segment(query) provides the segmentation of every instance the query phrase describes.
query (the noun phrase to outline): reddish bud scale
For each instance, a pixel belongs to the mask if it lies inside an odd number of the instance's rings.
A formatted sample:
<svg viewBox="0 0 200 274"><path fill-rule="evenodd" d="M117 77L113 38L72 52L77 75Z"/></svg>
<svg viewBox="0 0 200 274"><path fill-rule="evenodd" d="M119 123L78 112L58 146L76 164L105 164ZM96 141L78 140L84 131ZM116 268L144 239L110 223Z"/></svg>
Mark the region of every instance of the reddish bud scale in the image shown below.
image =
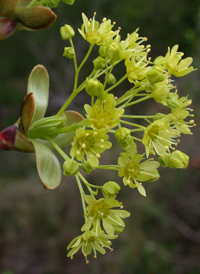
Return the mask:
<svg viewBox="0 0 200 274"><path fill-rule="evenodd" d="M11 151L12 150L14 146L15 138L16 135L18 130L18 126L15 124L11 126L4 129L0 134L0 144L2 149L5 150Z"/></svg>

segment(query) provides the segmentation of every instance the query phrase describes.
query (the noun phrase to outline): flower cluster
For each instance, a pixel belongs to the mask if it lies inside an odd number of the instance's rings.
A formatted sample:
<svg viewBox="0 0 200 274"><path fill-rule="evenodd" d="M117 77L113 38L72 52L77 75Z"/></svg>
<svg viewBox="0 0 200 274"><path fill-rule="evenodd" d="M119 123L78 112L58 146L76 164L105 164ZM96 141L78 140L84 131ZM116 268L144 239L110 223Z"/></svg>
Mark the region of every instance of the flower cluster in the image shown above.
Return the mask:
<svg viewBox="0 0 200 274"><path fill-rule="evenodd" d="M192 57L182 59L184 53L178 52L178 44L168 50L165 56L158 56L153 62L149 56L150 45L144 45L148 38L139 36L138 29L131 33L123 40L120 34L120 28L113 30L115 24L105 17L101 23L95 20L96 12L93 19L89 19L82 13L83 24L79 32L83 38L90 44L88 51L80 64L77 63L75 48L72 39L76 33L70 25L64 25L60 31L62 39L69 43L69 47L65 47L63 56L74 61L75 72L74 87L72 93L60 109L57 114L50 117L44 117L48 105L49 81L47 72L43 66L39 65L34 68L30 75L28 83L28 91L21 108L20 117L14 125L3 130L0 134L0 144L3 150L16 150L24 152L35 152L38 172L45 188L52 189L58 186L61 180L61 165L52 150L57 151L63 159L63 174L68 177L74 176L80 192L85 222L81 229L82 234L74 239L68 246L68 257L72 258L81 249L88 263L87 256L93 252L96 258L98 252L105 254L105 248L111 249L111 240L115 239L124 230L125 224L123 219L131 214L122 209L122 203L117 201L116 197L123 185L136 188L141 195L146 196L146 191L142 183L157 181L160 176L158 170L159 166L182 169L187 167L190 157L176 148L180 140L181 134L192 134L191 127L195 126L193 110L190 106L192 102L188 97L181 97L170 76L182 77L195 70L191 65ZM50 1L45 0L37 1L10 1L2 0L0 6L0 40L4 39L18 29L39 29L47 27L54 22L56 16L49 8L57 6L60 0ZM96 169L117 171L121 186L113 180L100 185L88 183L83 174L92 172ZM154 100L156 104L165 105L165 111L151 115L131 115L132 106L149 99ZM85 104L83 117L80 113L68 109L71 102L81 92L85 92L85 96L90 97L91 103ZM79 74L91 53L94 45L99 47L98 54L94 57L92 71L89 76L80 83ZM117 152L115 140L119 145L120 152L112 164L102 165L100 157L103 152L114 147ZM131 87L117 98L115 90L125 80ZM124 64L124 74L120 79L114 74L120 62ZM68 154L62 148L67 145L71 146ZM69 4L73 4L74 0L62 0ZM103 196L99 198L99 189ZM153 153L155 159L150 158Z"/></svg>

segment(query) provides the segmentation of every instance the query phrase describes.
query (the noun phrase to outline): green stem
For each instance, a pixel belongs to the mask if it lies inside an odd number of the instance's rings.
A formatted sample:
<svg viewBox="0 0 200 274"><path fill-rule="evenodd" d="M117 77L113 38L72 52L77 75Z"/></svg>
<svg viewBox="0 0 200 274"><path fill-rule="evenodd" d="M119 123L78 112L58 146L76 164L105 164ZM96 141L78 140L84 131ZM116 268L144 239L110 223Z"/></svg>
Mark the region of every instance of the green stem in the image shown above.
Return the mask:
<svg viewBox="0 0 200 274"><path fill-rule="evenodd" d="M84 214L85 222L87 221L87 217L85 216L87 212L86 210L85 199L85 195L81 182L79 178L79 175L78 174L76 175L75 176L78 186L81 197L81 198L83 209Z"/></svg>
<svg viewBox="0 0 200 274"><path fill-rule="evenodd" d="M68 160L69 158L64 152L56 143L53 139L48 136L46 136L46 139L51 143L54 148L54 150L55 148L57 152L62 156L64 160Z"/></svg>
<svg viewBox="0 0 200 274"><path fill-rule="evenodd" d="M125 118L136 119L143 119L150 118L154 118L157 116L154 115L150 116L152 115L147 116L149 115L143 116L145 115L122 115L121 117Z"/></svg>
<svg viewBox="0 0 200 274"><path fill-rule="evenodd" d="M106 75L104 85L104 89L105 89L108 78L112 71L115 65L114 62L113 62L109 71ZM107 63L106 66L107 68Z"/></svg>
<svg viewBox="0 0 200 274"><path fill-rule="evenodd" d="M72 93L68 99L58 112L57 115L57 116L61 116L61 115L73 100L77 95L77 94L81 91L77 90L78 79L79 73L84 64L88 58L93 48L93 44L92 46L91 44L86 55L81 63L77 69L75 65L76 74L75 72L74 88ZM74 62L76 63L76 59Z"/></svg>
<svg viewBox="0 0 200 274"><path fill-rule="evenodd" d="M123 81L129 76L125 75L124 76L109 88L105 90L105 92L109 92L110 91L123 82Z"/></svg>
<svg viewBox="0 0 200 274"><path fill-rule="evenodd" d="M139 86L141 87L134 87L129 90L116 101L116 106L124 102L125 101L129 100L129 101L133 99L133 97L137 95L137 93L143 90L143 87Z"/></svg>
<svg viewBox="0 0 200 274"><path fill-rule="evenodd" d="M132 126L138 127L142 129L143 130L145 130L147 128L143 126L138 124L133 123L126 121L120 120L121 123L126 124Z"/></svg>
<svg viewBox="0 0 200 274"><path fill-rule="evenodd" d="M118 165L101 165L97 167L95 167L99 169L112 170L118 171L119 169Z"/></svg>
<svg viewBox="0 0 200 274"><path fill-rule="evenodd" d="M133 139L137 141L142 142L142 140L133 136L132 137Z"/></svg>
<svg viewBox="0 0 200 274"><path fill-rule="evenodd" d="M127 104L125 107L127 107L137 104L141 102L149 99L153 97L151 95L147 95L149 96L144 97L133 102Z"/></svg>
<svg viewBox="0 0 200 274"><path fill-rule="evenodd" d="M99 188L103 188L100 186L96 186L89 183L80 172L78 174L81 179L86 186L88 190L89 191L91 196L94 198L95 198L94 191L90 188L92 187L98 189Z"/></svg>

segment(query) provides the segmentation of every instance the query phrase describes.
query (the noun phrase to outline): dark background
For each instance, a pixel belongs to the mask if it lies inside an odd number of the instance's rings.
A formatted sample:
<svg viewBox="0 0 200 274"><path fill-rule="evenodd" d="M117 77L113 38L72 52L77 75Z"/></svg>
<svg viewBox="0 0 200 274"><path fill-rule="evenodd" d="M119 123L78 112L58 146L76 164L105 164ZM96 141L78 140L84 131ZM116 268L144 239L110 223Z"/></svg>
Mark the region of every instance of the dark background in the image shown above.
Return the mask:
<svg viewBox="0 0 200 274"><path fill-rule="evenodd" d="M136 190L124 188L118 199L123 202L125 209L131 212L131 217L126 220L126 229L113 244L114 251L103 256L99 254L98 259L89 256L90 264L85 265L85 259L80 251L72 261L66 257L66 247L71 240L80 233L80 229L83 223L82 208L77 186L73 178L64 178L60 186L54 191L44 191L36 171L34 154L24 154L17 152L8 152L0 150L0 274L75 274L79 273L96 274L104 273L127 274L161 274L200 274L200 185L199 180L200 154L198 121L200 117L199 98L200 76L198 70L182 79L176 79L180 96L188 96L193 99L192 109L194 107L196 127L192 136L182 136L179 149L190 155L190 164L186 170L160 169L161 177L159 181L145 184L147 192L147 198L142 197ZM190 56L194 57L194 66L198 69L200 61L200 0L170 0L166 1L154 0L77 0L73 6L67 6L62 2L54 12L59 16L56 22L52 27L40 32L19 32L0 44L0 130L14 123L18 117L21 104L26 93L27 78L33 67L39 63L46 67L50 76L50 102L47 115L55 114L72 91L74 70L72 61L62 58L63 48L69 44L61 40L59 29L64 24L70 24L76 29L82 25L81 11L90 17L97 11L97 20L101 21L104 16L117 22L116 26L120 26L122 38L125 39L127 33L140 28L139 35L148 37L148 42L153 46L149 56L155 57L166 54L168 46L179 44L186 57ZM121 184L121 179L117 178L114 173L95 171L87 179L92 183L101 184L109 180L116 180ZM88 44L84 42L76 30L77 35L74 39L79 61L87 51ZM151 102L144 105L138 105L134 110L134 114L141 113L144 108L150 111L162 111L161 105ZM87 99L83 92L70 107L81 112ZM118 148L114 147L113 153L107 152L103 158L111 161L117 158ZM89 62L83 71L83 80L86 75L91 64ZM124 84L122 91L126 88Z"/></svg>

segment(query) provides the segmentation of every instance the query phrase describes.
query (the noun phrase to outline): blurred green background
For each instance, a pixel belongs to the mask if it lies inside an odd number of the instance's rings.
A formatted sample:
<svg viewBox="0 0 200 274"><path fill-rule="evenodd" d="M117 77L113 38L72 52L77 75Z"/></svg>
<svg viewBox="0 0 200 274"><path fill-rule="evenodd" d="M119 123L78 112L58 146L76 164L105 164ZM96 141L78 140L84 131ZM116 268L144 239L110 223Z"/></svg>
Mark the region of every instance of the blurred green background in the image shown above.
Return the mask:
<svg viewBox="0 0 200 274"><path fill-rule="evenodd" d="M200 80L199 70L181 79L176 79L180 96L187 95L194 100L192 106L195 111L195 119L197 127L193 129L194 136L183 136L179 149L190 155L190 164L187 170L160 169L161 177L159 181L145 184L147 192L147 198L142 197L136 190L124 188L118 199L123 202L125 209L131 212L131 217L126 220L126 229L113 244L114 251L103 256L99 255L97 260L89 256L90 263L86 266L85 259L79 251L72 261L66 257L66 247L71 240L80 233L80 229L83 223L82 209L78 189L73 178L64 178L60 186L54 191L44 190L36 171L34 154L24 154L17 152L8 152L0 150L0 274L98 274L102 273L107 274L113 273L118 274L200 274L200 156L199 133L198 122L200 118L199 98ZM77 0L73 6L67 6L62 2L55 11L58 16L56 23L50 28L40 32L19 32L0 44L0 130L14 123L19 116L20 107L26 92L27 79L33 67L39 63L46 67L50 76L50 102L47 115L55 114L72 91L74 70L72 62L62 58L63 48L69 45L61 39L59 32L60 27L65 24L70 24L76 29L82 25L81 11L91 18L95 10L99 21L104 17L109 18L122 28L121 35L124 40L127 33L140 28L139 35L148 37L148 42L153 46L149 56L154 57L165 54L168 46L179 44L186 57L190 56L194 57L194 66L198 69L200 62L200 0L170 0L166 1L152 0ZM87 179L92 183L103 183L109 180L116 180L121 184L121 179L115 177L114 173L108 173L97 171L90 174ZM81 39L77 32L74 42L76 46L79 61L83 57L89 45ZM151 102L144 105L140 105L133 109L134 113L142 113L145 107L152 111L162 111L161 105ZM82 112L87 99L85 94L81 94L70 107L75 110ZM106 152L102 158L105 162L115 160L118 152L118 147L114 147L112 153ZM83 72L83 80L91 64L89 62ZM127 86L123 86L119 92L123 92Z"/></svg>

